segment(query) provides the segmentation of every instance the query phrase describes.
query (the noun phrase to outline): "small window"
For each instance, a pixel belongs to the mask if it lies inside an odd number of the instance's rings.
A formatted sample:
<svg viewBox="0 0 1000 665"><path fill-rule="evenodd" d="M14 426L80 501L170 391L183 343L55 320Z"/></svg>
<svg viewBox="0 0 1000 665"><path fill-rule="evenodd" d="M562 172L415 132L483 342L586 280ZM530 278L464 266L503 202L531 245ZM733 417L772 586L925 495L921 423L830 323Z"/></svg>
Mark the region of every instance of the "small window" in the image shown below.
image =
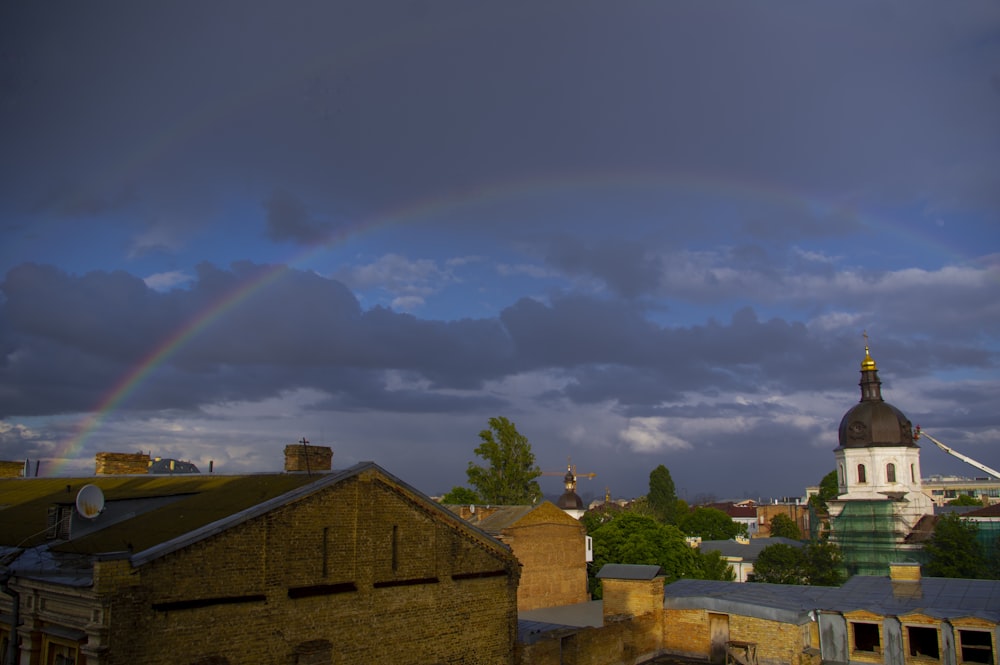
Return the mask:
<svg viewBox="0 0 1000 665"><path fill-rule="evenodd" d="M46 636L43 647L43 661L45 665L78 665L79 651L78 644Z"/></svg>
<svg viewBox="0 0 1000 665"><path fill-rule="evenodd" d="M857 468L858 476L858 483L867 483L866 476L866 470L864 464L859 464Z"/></svg>
<svg viewBox="0 0 1000 665"><path fill-rule="evenodd" d="M916 478L915 465L911 464L910 467L911 479L911 483L916 483Z"/></svg>
<svg viewBox="0 0 1000 665"><path fill-rule="evenodd" d="M853 647L855 651L861 651L877 653L881 651L880 645L879 624L871 623L852 622L851 624L854 640Z"/></svg>
<svg viewBox="0 0 1000 665"><path fill-rule="evenodd" d="M908 626L909 648L909 655L937 659L939 658L938 633L937 629L929 627Z"/></svg>
<svg viewBox="0 0 1000 665"><path fill-rule="evenodd" d="M840 485L845 485L845 478L844 469L843 465L838 465L838 481Z"/></svg>
<svg viewBox="0 0 1000 665"><path fill-rule="evenodd" d="M896 483L896 472L894 463L887 463L886 470L887 482L892 483Z"/></svg>
<svg viewBox="0 0 1000 665"><path fill-rule="evenodd" d="M986 631L968 630L958 630L959 635L961 658L961 662L968 663L994 663L993 652L992 637L990 632Z"/></svg>

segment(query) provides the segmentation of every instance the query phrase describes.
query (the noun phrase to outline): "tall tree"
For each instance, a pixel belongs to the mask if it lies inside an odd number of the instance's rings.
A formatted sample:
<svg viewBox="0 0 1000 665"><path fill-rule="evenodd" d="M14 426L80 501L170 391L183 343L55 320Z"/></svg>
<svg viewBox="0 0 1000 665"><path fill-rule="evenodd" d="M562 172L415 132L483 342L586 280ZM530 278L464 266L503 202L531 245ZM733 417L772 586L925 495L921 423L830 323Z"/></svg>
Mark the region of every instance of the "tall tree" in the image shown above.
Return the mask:
<svg viewBox="0 0 1000 665"><path fill-rule="evenodd" d="M647 499L657 518L667 524L676 524L678 519L678 502L674 482L668 469L662 463L649 474L649 490Z"/></svg>
<svg viewBox="0 0 1000 665"><path fill-rule="evenodd" d="M777 514L771 519L770 532L771 537L782 537L797 540L802 539L801 531L795 521L787 515L781 514Z"/></svg>
<svg viewBox="0 0 1000 665"><path fill-rule="evenodd" d="M979 579L988 577L989 573L987 560L977 536L978 525L963 519L953 512L941 517L935 526L933 535L923 548L929 559L925 569L928 576L939 577Z"/></svg>
<svg viewBox="0 0 1000 665"><path fill-rule="evenodd" d="M448 505L467 505L476 504L481 502L477 494L472 490L463 486L455 486L441 498L440 503Z"/></svg>
<svg viewBox="0 0 1000 665"><path fill-rule="evenodd" d="M700 506L678 518L678 526L687 536L698 536L705 540L729 540L740 534L742 525L737 524L724 512L714 508Z"/></svg>
<svg viewBox="0 0 1000 665"><path fill-rule="evenodd" d="M819 490L817 494L809 497L809 502L818 512L827 513L827 501L835 499L839 496L839 483L836 468L825 475L821 480L819 484Z"/></svg>
<svg viewBox="0 0 1000 665"><path fill-rule="evenodd" d="M532 504L542 497L540 486L535 479L541 475L528 439L518 432L514 424L504 417L489 418L489 428L478 433L482 443L473 452L489 464L483 467L470 461L467 470L468 481L483 502L494 505L515 505Z"/></svg>
<svg viewBox="0 0 1000 665"><path fill-rule="evenodd" d="M825 586L837 586L843 583L844 579L841 554L838 547L830 543L811 543L802 548L780 543L763 548L754 564L754 570L750 577L751 582L782 584Z"/></svg>

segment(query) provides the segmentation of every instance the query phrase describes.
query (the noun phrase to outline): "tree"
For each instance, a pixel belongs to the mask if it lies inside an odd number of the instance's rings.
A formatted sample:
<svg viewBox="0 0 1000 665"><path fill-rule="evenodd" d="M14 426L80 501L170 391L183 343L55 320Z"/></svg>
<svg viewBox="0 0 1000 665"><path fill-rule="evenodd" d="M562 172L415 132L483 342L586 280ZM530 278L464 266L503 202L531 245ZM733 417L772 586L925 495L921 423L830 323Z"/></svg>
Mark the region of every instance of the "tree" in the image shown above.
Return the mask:
<svg viewBox="0 0 1000 665"><path fill-rule="evenodd" d="M469 462L467 473L469 482L483 502L494 505L515 505L532 504L542 497L540 486L535 479L541 475L528 439L519 433L514 424L504 417L489 418L489 429L482 430L479 435L482 442L474 451L476 455L489 463L488 468Z"/></svg>
<svg viewBox="0 0 1000 665"><path fill-rule="evenodd" d="M658 519L665 524L676 524L678 516L676 491L674 482L668 469L662 463L649 474L649 491L647 497L649 503Z"/></svg>
<svg viewBox="0 0 1000 665"><path fill-rule="evenodd" d="M935 526L933 535L923 548L929 560L925 568L927 575L934 577L981 579L989 576L988 563L982 547L977 537L978 527L975 523L964 520L955 513L949 513L940 518Z"/></svg>
<svg viewBox="0 0 1000 665"><path fill-rule="evenodd" d="M825 475L820 481L818 494L809 497L809 502L817 512L827 513L827 501L835 499L839 496L839 482L836 469Z"/></svg>
<svg viewBox="0 0 1000 665"><path fill-rule="evenodd" d="M800 548L782 543L777 543L764 548L760 553L754 565L753 573L749 577L750 581L754 582L778 584L805 584L806 577L805 564L805 558Z"/></svg>
<svg viewBox="0 0 1000 665"><path fill-rule="evenodd" d="M477 494L472 490L463 486L455 486L441 498L440 503L448 505L469 505L476 504L481 502Z"/></svg>
<svg viewBox="0 0 1000 665"><path fill-rule="evenodd" d="M802 548L782 543L778 543L764 548L758 556L749 581L763 583L826 586L837 586L843 583L844 575L839 548L830 543L811 543Z"/></svg>
<svg viewBox="0 0 1000 665"><path fill-rule="evenodd" d="M771 537L782 537L801 541L802 537L801 531L793 519L783 514L778 514L771 519L770 532Z"/></svg>
<svg viewBox="0 0 1000 665"><path fill-rule="evenodd" d="M954 506L982 506L983 504L981 500L965 493L946 503L947 505Z"/></svg>
<svg viewBox="0 0 1000 665"><path fill-rule="evenodd" d="M740 533L740 525L735 522L724 512L714 508L700 506L680 517L678 525L687 536L697 536L707 540L730 540Z"/></svg>

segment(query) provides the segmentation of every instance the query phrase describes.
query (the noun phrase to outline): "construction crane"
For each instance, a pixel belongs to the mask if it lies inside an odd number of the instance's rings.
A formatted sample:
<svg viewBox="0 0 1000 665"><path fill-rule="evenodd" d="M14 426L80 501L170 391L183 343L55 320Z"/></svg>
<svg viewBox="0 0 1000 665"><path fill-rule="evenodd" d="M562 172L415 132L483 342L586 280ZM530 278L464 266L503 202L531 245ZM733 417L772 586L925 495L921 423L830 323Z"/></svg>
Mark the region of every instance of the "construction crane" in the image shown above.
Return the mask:
<svg viewBox="0 0 1000 665"><path fill-rule="evenodd" d="M1000 480L1000 472L993 469L963 454L959 453L948 446L942 443L930 435L922 431L919 425L914 429L914 440L917 440L920 436L924 436L935 444L939 448L943 451L983 471Z"/></svg>
<svg viewBox="0 0 1000 665"><path fill-rule="evenodd" d="M597 473L577 473L576 466L571 463L571 458L567 457L567 468L565 472L561 471L543 471L540 475L547 476L563 476L566 490L568 492L575 492L577 480L581 477L591 479L595 478Z"/></svg>

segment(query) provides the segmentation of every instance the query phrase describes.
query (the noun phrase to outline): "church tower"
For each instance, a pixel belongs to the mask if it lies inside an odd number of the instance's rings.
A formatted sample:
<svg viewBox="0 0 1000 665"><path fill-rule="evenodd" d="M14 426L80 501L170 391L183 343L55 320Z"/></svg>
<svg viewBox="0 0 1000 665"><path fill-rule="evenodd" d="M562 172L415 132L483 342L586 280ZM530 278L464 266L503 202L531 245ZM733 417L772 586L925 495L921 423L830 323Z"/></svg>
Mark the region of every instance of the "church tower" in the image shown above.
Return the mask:
<svg viewBox="0 0 1000 665"><path fill-rule="evenodd" d="M908 558L919 558L920 546L911 536L921 519L933 513L933 502L921 489L920 458L911 423L900 410L883 400L877 366L870 354L866 335L865 356L861 364L861 401L845 413L839 426L839 445L835 452L840 496L828 503L831 522L831 539L840 546L850 573L881 575L888 574L888 563Z"/></svg>

